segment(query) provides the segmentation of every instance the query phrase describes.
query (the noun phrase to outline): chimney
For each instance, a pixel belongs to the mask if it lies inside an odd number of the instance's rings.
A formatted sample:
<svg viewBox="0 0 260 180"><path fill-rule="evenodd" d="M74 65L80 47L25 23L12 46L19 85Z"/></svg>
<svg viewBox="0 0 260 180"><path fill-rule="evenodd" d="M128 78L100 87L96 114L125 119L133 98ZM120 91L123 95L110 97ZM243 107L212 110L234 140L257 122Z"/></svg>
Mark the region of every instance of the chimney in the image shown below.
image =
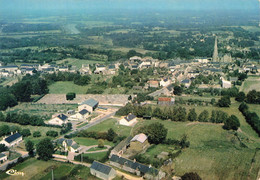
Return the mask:
<svg viewBox="0 0 260 180"><path fill-rule="evenodd" d="M11 132L11 135L13 135L13 132Z"/></svg>
<svg viewBox="0 0 260 180"><path fill-rule="evenodd" d="M133 161L135 164L136 160L136 159L134 159Z"/></svg>
<svg viewBox="0 0 260 180"><path fill-rule="evenodd" d="M153 166L150 164L149 167L150 168Z"/></svg>
<svg viewBox="0 0 260 180"><path fill-rule="evenodd" d="M17 129L16 132L17 133L18 133Z"/></svg>

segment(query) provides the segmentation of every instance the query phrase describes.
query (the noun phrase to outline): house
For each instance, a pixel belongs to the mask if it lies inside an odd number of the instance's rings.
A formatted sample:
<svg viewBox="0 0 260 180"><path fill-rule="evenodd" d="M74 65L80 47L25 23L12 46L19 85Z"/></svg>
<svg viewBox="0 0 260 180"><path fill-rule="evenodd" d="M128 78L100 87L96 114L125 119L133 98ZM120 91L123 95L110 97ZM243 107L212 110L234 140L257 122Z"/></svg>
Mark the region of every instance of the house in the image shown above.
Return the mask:
<svg viewBox="0 0 260 180"><path fill-rule="evenodd" d="M131 136L128 137L122 141L116 146L115 145L114 149L111 150L110 157L114 154L120 156L126 151L129 146L131 141L133 137Z"/></svg>
<svg viewBox="0 0 260 180"><path fill-rule="evenodd" d="M11 147L18 144L22 141L22 135L18 133L12 134L11 132L11 136L4 138L1 142L0 140L0 144L5 144L5 146L10 147Z"/></svg>
<svg viewBox="0 0 260 180"><path fill-rule="evenodd" d="M81 75L88 75L92 74L91 70L89 66L89 64L82 64L82 66L80 70L79 71Z"/></svg>
<svg viewBox="0 0 260 180"><path fill-rule="evenodd" d="M62 126L64 124L68 123L68 117L67 116L63 114L58 114L60 115L55 116L54 115L52 119L48 121L48 124Z"/></svg>
<svg viewBox="0 0 260 180"><path fill-rule="evenodd" d="M134 147L135 151L141 151L145 149L149 144L148 142L148 138L144 133L140 133L140 134L134 136L134 138L132 138L130 144L130 148Z"/></svg>
<svg viewBox="0 0 260 180"><path fill-rule="evenodd" d="M118 156L113 154L110 159L110 165L114 166L118 168L126 171L137 175L138 176L144 177L146 179L154 179L158 180L163 178L164 176L165 178L165 173L154 168L150 166L144 165L134 160L130 160L123 157Z"/></svg>
<svg viewBox="0 0 260 180"><path fill-rule="evenodd" d="M7 161L7 157L4 153L0 153L0 164L5 163L3 162Z"/></svg>
<svg viewBox="0 0 260 180"><path fill-rule="evenodd" d="M18 69L18 66L16 65L8 65L6 66L0 66L0 70L5 70L6 71L15 73Z"/></svg>
<svg viewBox="0 0 260 180"><path fill-rule="evenodd" d="M90 112L88 110L84 109L82 109L82 110L75 114L71 116L70 115L70 120L84 120L89 116Z"/></svg>
<svg viewBox="0 0 260 180"><path fill-rule="evenodd" d="M134 115L130 113L130 114L125 117L123 117L123 118L119 120L119 123L120 125L131 126L135 125L137 122L137 117Z"/></svg>
<svg viewBox="0 0 260 180"><path fill-rule="evenodd" d="M56 145L60 147L63 147L65 151L73 152L74 153L78 153L80 149L80 146L74 141L70 139L67 139L61 138L57 140L56 141Z"/></svg>
<svg viewBox="0 0 260 180"><path fill-rule="evenodd" d="M161 86L165 87L170 85L171 84L171 80L168 78L163 78L162 80L161 78L160 85Z"/></svg>
<svg viewBox="0 0 260 180"><path fill-rule="evenodd" d="M109 65L108 67L107 74L111 74L112 75L116 73L116 66L114 65Z"/></svg>
<svg viewBox="0 0 260 180"><path fill-rule="evenodd" d="M94 72L95 74L99 74L103 73L106 69L106 66L105 66L101 64L97 64L96 66L96 70Z"/></svg>
<svg viewBox="0 0 260 180"><path fill-rule="evenodd" d="M85 109L91 113L98 107L99 103L99 102L94 99L90 98L92 99L89 99L81 103L78 107L78 111L80 111L84 109Z"/></svg>
<svg viewBox="0 0 260 180"><path fill-rule="evenodd" d="M160 87L159 86L159 82L154 80L152 80L148 81L148 83L149 87L156 88Z"/></svg>
<svg viewBox="0 0 260 180"><path fill-rule="evenodd" d="M222 88L231 88L232 84L231 81L227 81L223 79L222 80Z"/></svg>
<svg viewBox="0 0 260 180"><path fill-rule="evenodd" d="M158 100L157 104L160 105L173 105L175 102L175 98L165 97L159 97Z"/></svg>
<svg viewBox="0 0 260 180"><path fill-rule="evenodd" d="M184 79L186 80L182 80L181 83L182 85L183 83L185 87L188 88L189 88L191 84L191 80L189 79Z"/></svg>
<svg viewBox="0 0 260 180"><path fill-rule="evenodd" d="M101 179L106 180L110 180L116 177L116 173L117 174L115 170L111 167L102 163L95 161L94 161L91 166L90 169L90 173L95 176Z"/></svg>
<svg viewBox="0 0 260 180"><path fill-rule="evenodd" d="M64 72L68 72L69 70L69 68L65 66L62 66L58 68L58 71Z"/></svg>

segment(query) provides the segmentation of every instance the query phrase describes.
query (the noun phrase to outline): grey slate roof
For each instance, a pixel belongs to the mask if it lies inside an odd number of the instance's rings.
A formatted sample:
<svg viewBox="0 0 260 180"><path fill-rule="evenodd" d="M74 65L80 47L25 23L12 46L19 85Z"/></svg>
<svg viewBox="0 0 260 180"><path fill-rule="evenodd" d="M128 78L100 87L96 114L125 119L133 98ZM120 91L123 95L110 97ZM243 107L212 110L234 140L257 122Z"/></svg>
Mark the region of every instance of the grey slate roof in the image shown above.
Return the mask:
<svg viewBox="0 0 260 180"><path fill-rule="evenodd" d="M6 142L11 143L21 137L22 137L22 135L18 133L16 133L6 138L5 139Z"/></svg>
<svg viewBox="0 0 260 180"><path fill-rule="evenodd" d="M188 79L184 79L186 80L181 81L181 83L189 83L191 81Z"/></svg>
<svg viewBox="0 0 260 180"><path fill-rule="evenodd" d="M124 165L130 168L135 170L139 170L141 172L145 174L147 173L149 174L156 175L158 174L158 170L154 168L141 164L137 162L135 162L131 160L121 157L118 156L113 154L110 159L110 161L115 162L121 165Z"/></svg>
<svg viewBox="0 0 260 180"><path fill-rule="evenodd" d="M85 109L84 109L79 112L81 115L84 115L90 112Z"/></svg>
<svg viewBox="0 0 260 180"><path fill-rule="evenodd" d="M109 174L112 169L112 167L106 165L98 162L96 161L94 161L91 166L90 168L100 172L104 174L109 175Z"/></svg>
<svg viewBox="0 0 260 180"><path fill-rule="evenodd" d="M66 115L62 114L58 115L57 117L63 121L65 121L68 117Z"/></svg>
<svg viewBox="0 0 260 180"><path fill-rule="evenodd" d="M129 145L131 141L131 139L134 137L130 136L128 137L124 140L119 143L113 150L117 151L118 152L124 148L124 147Z"/></svg>
<svg viewBox="0 0 260 180"><path fill-rule="evenodd" d="M6 155L2 153L0 153L0 158L7 156Z"/></svg>
<svg viewBox="0 0 260 180"><path fill-rule="evenodd" d="M81 103L81 105L84 104L88 105L92 107L96 107L94 106L98 105L99 102L91 98L92 99L89 99Z"/></svg>
<svg viewBox="0 0 260 180"><path fill-rule="evenodd" d="M129 115L125 117L125 118L128 122L134 119L135 117L136 119L136 116L132 114L129 114Z"/></svg>

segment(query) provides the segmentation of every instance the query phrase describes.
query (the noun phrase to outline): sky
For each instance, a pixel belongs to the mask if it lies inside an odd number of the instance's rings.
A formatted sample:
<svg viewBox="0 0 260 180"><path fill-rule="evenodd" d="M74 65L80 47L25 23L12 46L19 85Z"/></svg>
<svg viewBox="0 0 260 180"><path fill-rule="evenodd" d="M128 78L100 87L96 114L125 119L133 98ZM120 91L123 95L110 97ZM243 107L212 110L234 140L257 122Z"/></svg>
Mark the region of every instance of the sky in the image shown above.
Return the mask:
<svg viewBox="0 0 260 180"><path fill-rule="evenodd" d="M164 9L193 10L208 10L212 9L237 10L259 10L258 0L0 0L0 11L11 11L15 12L17 10L21 11L36 10L62 10L93 9L91 10L100 9L108 10L111 9L156 9L160 10Z"/></svg>

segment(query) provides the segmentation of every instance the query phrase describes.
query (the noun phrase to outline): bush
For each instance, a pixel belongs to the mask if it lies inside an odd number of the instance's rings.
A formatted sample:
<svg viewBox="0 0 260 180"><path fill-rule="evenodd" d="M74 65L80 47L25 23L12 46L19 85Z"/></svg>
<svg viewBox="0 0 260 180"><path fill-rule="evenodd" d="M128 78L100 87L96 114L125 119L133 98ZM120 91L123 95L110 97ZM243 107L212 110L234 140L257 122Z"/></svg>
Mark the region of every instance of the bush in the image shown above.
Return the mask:
<svg viewBox="0 0 260 180"><path fill-rule="evenodd" d="M74 100L72 99L76 98L76 94L72 92L68 93L66 95L66 100Z"/></svg>
<svg viewBox="0 0 260 180"><path fill-rule="evenodd" d="M221 98L218 102L218 106L221 107L229 107L231 104L230 97L228 96L225 96L221 97Z"/></svg>
<svg viewBox="0 0 260 180"><path fill-rule="evenodd" d="M29 129L24 129L19 133L24 137L26 137L31 135L31 133Z"/></svg>
<svg viewBox="0 0 260 180"><path fill-rule="evenodd" d="M235 130L239 129L237 128L240 127L240 123L238 118L234 115L231 115L224 123L224 124L223 128L228 130L232 129Z"/></svg>
<svg viewBox="0 0 260 180"><path fill-rule="evenodd" d="M33 133L33 137L41 137L41 132L40 131L36 131Z"/></svg>
<svg viewBox="0 0 260 180"><path fill-rule="evenodd" d="M51 130L46 132L46 136L55 137L59 136L58 135L58 132L56 131Z"/></svg>

